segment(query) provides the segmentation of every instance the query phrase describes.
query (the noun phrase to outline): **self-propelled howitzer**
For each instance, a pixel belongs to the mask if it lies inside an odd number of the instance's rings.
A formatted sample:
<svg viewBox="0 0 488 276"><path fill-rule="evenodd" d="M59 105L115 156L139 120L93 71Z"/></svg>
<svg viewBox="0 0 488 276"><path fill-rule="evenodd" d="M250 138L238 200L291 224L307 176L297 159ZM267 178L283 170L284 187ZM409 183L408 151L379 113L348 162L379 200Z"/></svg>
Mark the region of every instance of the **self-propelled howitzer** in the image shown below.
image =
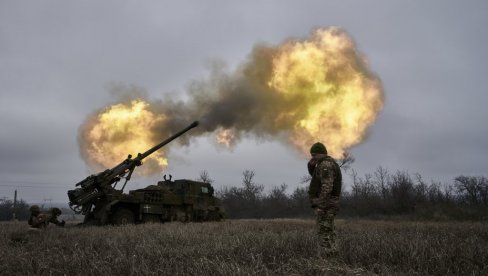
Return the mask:
<svg viewBox="0 0 488 276"><path fill-rule="evenodd" d="M76 184L76 189L68 191L69 203L70 208L76 213L85 215L85 223L96 224L105 224L111 221L111 207L121 201L127 195L122 193L125 186L130 179L136 167L142 165L142 160L159 149L198 125L198 121L195 121L184 129L176 133L167 139L143 153L139 153L134 159L130 154L128 158L113 168L90 176ZM126 180L121 189L116 189L117 183L124 178Z"/></svg>

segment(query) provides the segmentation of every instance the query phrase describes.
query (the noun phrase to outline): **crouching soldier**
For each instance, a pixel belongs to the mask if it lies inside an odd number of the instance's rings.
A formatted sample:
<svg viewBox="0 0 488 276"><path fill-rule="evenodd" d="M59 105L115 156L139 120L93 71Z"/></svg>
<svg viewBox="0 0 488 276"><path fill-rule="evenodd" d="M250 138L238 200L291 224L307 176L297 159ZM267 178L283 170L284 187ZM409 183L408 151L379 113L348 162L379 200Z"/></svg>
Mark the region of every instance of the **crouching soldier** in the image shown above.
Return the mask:
<svg viewBox="0 0 488 276"><path fill-rule="evenodd" d="M62 227L66 224L64 220L60 221L58 220L58 216L62 213L60 209L58 208L52 208L46 213L42 213L38 205L32 205L30 208L31 214L30 219L29 217L28 224L33 228L38 228L38 229L47 227L48 223L52 223L58 226Z"/></svg>

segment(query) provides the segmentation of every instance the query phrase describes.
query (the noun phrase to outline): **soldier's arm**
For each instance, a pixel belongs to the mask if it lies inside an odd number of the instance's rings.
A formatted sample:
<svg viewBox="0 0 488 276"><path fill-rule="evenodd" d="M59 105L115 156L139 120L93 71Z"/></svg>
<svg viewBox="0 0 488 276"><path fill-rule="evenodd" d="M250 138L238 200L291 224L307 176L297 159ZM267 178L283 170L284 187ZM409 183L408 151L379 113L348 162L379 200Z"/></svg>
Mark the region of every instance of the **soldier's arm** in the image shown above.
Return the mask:
<svg viewBox="0 0 488 276"><path fill-rule="evenodd" d="M58 224L59 222L56 216L51 216L49 220L50 223Z"/></svg>
<svg viewBox="0 0 488 276"><path fill-rule="evenodd" d="M29 219L29 224L33 227L38 227L39 225L39 220L37 216L32 216L30 220Z"/></svg>
<svg viewBox="0 0 488 276"><path fill-rule="evenodd" d="M54 224L58 226L63 226L65 225L65 221L64 220L60 221L58 220L57 216L52 216L49 221L49 222Z"/></svg>
<svg viewBox="0 0 488 276"><path fill-rule="evenodd" d="M307 164L307 168L310 175L311 176L313 176L316 164L316 161L312 158Z"/></svg>
<svg viewBox="0 0 488 276"><path fill-rule="evenodd" d="M31 226L34 227L38 227L46 223L46 218L44 214L40 214L40 215L32 217L32 222Z"/></svg>

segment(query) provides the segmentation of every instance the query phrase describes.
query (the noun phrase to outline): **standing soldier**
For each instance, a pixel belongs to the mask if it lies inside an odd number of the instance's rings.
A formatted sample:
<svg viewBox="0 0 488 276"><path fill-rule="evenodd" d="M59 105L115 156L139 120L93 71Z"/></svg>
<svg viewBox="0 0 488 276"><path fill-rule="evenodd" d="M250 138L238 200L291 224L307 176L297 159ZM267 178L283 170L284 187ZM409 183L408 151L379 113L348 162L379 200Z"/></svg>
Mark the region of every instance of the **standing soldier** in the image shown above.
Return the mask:
<svg viewBox="0 0 488 276"><path fill-rule="evenodd" d="M334 219L338 209L340 195L342 182L342 174L339 166L333 158L327 155L326 147L322 143L318 142L311 147L310 152L312 157L308 164L308 169L311 176L311 180L309 190L309 196L312 208L315 209L317 221L319 242L321 255L328 257L336 255L338 251L336 241L336 235L334 227Z"/></svg>

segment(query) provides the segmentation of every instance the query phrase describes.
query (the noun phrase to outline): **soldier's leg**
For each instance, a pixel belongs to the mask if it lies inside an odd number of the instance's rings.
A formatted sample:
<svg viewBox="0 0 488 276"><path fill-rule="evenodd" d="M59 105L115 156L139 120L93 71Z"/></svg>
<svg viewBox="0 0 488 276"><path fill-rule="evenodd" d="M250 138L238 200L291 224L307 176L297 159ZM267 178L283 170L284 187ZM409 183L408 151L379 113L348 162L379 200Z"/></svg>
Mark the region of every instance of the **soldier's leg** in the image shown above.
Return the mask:
<svg viewBox="0 0 488 276"><path fill-rule="evenodd" d="M327 255L331 254L335 254L337 251L336 238L334 222L335 214L334 210L328 209L323 209L317 208L317 218L318 232L319 244L321 248L321 252L325 253Z"/></svg>
<svg viewBox="0 0 488 276"><path fill-rule="evenodd" d="M338 252L337 243L336 232L334 219L335 219L336 214L335 210L329 210L328 213L329 213L328 217L330 228L331 229L330 232L330 253L334 254Z"/></svg>

